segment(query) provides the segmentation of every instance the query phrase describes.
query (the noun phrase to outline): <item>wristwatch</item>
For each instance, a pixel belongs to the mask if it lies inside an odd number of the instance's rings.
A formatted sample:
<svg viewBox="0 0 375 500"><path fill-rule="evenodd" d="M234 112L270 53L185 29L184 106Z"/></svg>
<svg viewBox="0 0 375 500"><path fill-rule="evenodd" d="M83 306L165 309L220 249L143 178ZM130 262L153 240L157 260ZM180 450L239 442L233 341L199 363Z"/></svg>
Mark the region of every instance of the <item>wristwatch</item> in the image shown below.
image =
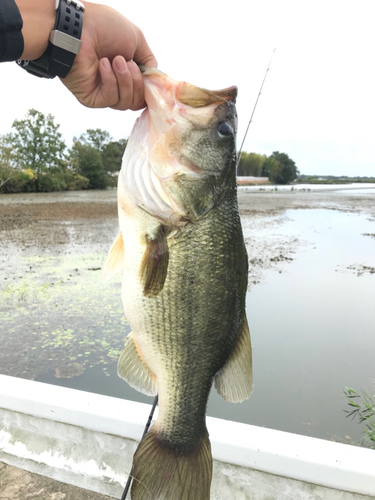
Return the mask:
<svg viewBox="0 0 375 500"><path fill-rule="evenodd" d="M17 64L31 74L39 77L50 78L57 76L63 78L67 76L73 65L75 57L78 53L81 45L81 37L83 21L84 6L79 0L55 0L56 20L54 29L50 33L49 41L47 49L41 57L32 61L17 60Z"/></svg>

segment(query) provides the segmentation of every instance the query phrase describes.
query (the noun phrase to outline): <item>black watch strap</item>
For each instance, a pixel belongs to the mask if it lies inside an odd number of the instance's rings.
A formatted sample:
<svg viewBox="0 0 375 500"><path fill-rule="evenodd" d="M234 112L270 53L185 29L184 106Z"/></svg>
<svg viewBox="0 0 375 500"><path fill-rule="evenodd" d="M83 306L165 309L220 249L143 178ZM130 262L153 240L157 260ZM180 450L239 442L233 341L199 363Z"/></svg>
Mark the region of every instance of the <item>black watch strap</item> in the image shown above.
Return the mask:
<svg viewBox="0 0 375 500"><path fill-rule="evenodd" d="M56 20L54 30L51 32L47 49L41 57L33 61L16 61L20 66L30 73L38 77L53 78L56 76L63 78L67 76L73 65L75 57L80 49L81 41L80 41L83 23L83 14L85 9L82 3L77 0L56 0Z"/></svg>

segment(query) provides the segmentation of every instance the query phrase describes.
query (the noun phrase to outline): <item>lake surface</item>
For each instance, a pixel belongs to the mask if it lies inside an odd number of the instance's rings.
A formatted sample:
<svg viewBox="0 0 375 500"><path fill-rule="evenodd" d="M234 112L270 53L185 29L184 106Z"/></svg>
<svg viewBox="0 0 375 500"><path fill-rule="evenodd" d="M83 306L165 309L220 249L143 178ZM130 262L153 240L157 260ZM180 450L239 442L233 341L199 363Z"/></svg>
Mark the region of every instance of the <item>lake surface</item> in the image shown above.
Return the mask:
<svg viewBox="0 0 375 500"><path fill-rule="evenodd" d="M254 392L250 400L239 405L226 404L213 389L208 406L208 415L321 438L345 440L345 436L358 441L361 433L359 426L345 418L346 405L342 390L346 385L374 393L375 361L375 276L369 272L359 275L364 264L375 266L375 239L364 235L375 233L375 223L368 221L366 216L325 210L301 210L286 213L289 220L276 229L279 234L296 236L304 242L292 263L286 263L281 271L267 270L264 282L253 288L247 297L247 312L250 325L254 352ZM116 376L116 364L107 368L110 378L104 376L100 367L89 368L82 376L71 379L71 387L98 392L137 401L152 401L129 387ZM52 373L37 379L54 384L57 380ZM264 229L264 239L268 238L270 230ZM66 386L66 379L57 379Z"/></svg>
<svg viewBox="0 0 375 500"><path fill-rule="evenodd" d="M354 443L360 440L364 428L344 417L347 406L342 390L346 385L374 395L375 361L375 218L364 209L362 205L353 213L357 198L347 211L322 208L331 204L331 198L310 209L312 197L304 209L286 209L271 213L264 197L254 201L254 207L263 204L264 212L241 215L251 263L250 287L247 297L247 313L252 336L254 363L254 391L250 400L236 405L225 402L213 388L208 405L208 415L311 436ZM4 301L0 305L3 332L18 338L29 328L35 343L9 364L7 373L26 377L53 384L139 401L152 403L152 399L138 393L117 377L115 360L130 329L122 317L118 280L104 290L98 272L116 229L116 220L108 218L89 224L94 235L91 241L87 227L82 249L77 242L85 221L60 222L71 243L45 249L38 258L38 247L33 247L27 256L20 255L35 271L31 281L24 281L26 292L33 282L39 291L31 293L14 309L14 304ZM39 290L45 280L40 277L43 270L48 270L49 282L55 285ZM17 362L35 365L32 371L17 372ZM12 356L3 357L3 365ZM41 372L36 369L37 364L45 369ZM351 193L361 199L364 194ZM100 239L94 229L103 233ZM375 190L367 194L375 198ZM8 350L12 350L12 344L7 342Z"/></svg>

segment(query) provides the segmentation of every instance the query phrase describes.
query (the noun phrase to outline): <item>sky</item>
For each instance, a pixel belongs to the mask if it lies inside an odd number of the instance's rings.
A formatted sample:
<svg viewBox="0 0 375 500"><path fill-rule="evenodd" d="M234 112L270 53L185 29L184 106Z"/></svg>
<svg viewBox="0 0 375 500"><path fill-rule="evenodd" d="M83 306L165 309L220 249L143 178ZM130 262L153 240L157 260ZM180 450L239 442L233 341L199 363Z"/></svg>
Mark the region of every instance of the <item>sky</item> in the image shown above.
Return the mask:
<svg viewBox="0 0 375 500"><path fill-rule="evenodd" d="M272 53L277 48L244 145L244 151L270 155L274 150L286 153L294 160L301 174L375 176L375 31L373 26L375 15L375 0L281 0L191 0L179 3L174 0L134 0L130 3L119 0L101 1L116 9L141 28L158 61L158 67L172 78L213 90L236 85L239 90L237 105L239 120L237 142L240 146ZM114 139L127 138L139 112L89 109L82 106L57 79L51 80L39 79L28 74L13 63L2 63L0 67L1 97L0 134L8 133L14 120L24 118L30 107L53 115L68 146L72 145L72 139L90 128L108 130Z"/></svg>

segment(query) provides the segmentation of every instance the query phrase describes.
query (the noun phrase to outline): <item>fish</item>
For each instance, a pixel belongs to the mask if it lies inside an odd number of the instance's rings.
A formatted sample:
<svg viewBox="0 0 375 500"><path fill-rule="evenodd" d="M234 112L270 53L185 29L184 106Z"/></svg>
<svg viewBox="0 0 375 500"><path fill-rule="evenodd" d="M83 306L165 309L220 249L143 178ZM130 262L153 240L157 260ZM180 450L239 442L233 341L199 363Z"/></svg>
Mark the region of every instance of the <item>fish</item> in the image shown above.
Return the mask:
<svg viewBox="0 0 375 500"><path fill-rule="evenodd" d="M147 106L136 122L130 135L118 179L118 203L119 233L109 252L104 271L105 280L122 271L122 300L125 316L132 328L118 362L118 375L132 387L149 396L159 395L159 409L156 421L139 445L133 457L132 500L209 500L212 477L212 455L206 423L206 407L212 384L226 401L241 402L250 396L253 387L251 342L245 307L248 271L248 261L238 209L236 175L237 88L233 86L219 91L212 91L181 81L174 80L158 69L142 68Z"/></svg>

